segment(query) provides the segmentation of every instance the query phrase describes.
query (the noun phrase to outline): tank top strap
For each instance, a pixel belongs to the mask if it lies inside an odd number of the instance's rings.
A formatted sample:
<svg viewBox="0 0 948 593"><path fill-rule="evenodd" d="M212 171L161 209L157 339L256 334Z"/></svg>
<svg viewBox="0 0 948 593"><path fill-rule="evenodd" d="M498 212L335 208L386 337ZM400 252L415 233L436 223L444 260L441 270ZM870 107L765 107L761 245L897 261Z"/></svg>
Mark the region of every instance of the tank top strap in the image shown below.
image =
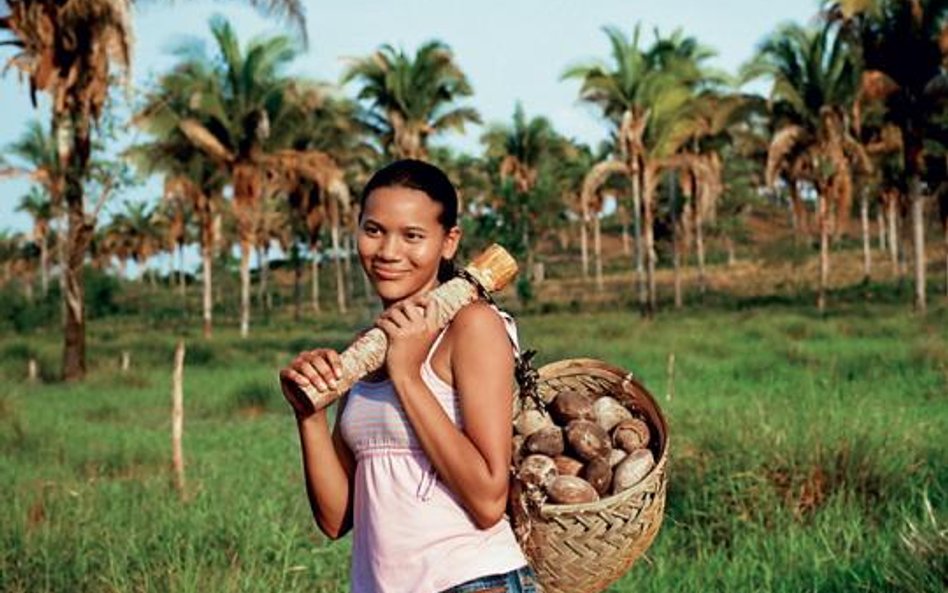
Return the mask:
<svg viewBox="0 0 948 593"><path fill-rule="evenodd" d="M434 353L437 349L444 337L450 324L450 323L442 328L432 343L431 347L429 349L425 359L424 364L430 366L432 357Z"/></svg>
<svg viewBox="0 0 948 593"><path fill-rule="evenodd" d="M521 351L520 347L516 322L510 314L502 310L497 306L491 302L491 306L500 317L504 323L505 329L514 351L515 356L519 358Z"/></svg>

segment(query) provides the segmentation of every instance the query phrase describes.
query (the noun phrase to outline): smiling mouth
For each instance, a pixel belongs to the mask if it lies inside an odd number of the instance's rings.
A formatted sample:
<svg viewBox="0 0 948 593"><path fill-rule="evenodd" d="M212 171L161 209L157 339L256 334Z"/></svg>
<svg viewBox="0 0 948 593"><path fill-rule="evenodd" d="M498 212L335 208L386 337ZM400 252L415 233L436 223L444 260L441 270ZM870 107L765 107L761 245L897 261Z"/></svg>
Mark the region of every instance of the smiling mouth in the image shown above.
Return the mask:
<svg viewBox="0 0 948 593"><path fill-rule="evenodd" d="M373 268L374 275L378 278L384 280L394 280L400 278L408 272L403 271L393 270L382 270L384 269Z"/></svg>

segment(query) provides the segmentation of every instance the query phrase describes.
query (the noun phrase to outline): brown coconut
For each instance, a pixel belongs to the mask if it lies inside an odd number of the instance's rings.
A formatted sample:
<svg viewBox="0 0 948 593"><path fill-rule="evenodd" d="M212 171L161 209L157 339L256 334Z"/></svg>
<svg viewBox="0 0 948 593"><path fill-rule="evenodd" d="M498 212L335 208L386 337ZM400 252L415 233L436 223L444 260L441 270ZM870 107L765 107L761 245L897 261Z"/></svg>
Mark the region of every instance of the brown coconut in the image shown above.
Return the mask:
<svg viewBox="0 0 948 593"><path fill-rule="evenodd" d="M595 502L600 498L594 487L581 478L574 476L558 476L547 486L547 493L551 502L558 504L575 504Z"/></svg>
<svg viewBox="0 0 948 593"><path fill-rule="evenodd" d="M655 464L654 457L650 450L646 449L639 449L630 452L626 458L616 466L613 476L612 489L613 493L619 493L639 483L651 471Z"/></svg>
<svg viewBox="0 0 948 593"><path fill-rule="evenodd" d="M556 465L557 469L559 475L567 475L578 476L582 470L584 464L580 461L571 457L563 455L559 455L553 459Z"/></svg>
<svg viewBox="0 0 948 593"><path fill-rule="evenodd" d="M584 466L580 476L592 485L600 496L607 494L610 490L613 474L612 469L607 458L599 457L591 460Z"/></svg>
<svg viewBox="0 0 948 593"><path fill-rule="evenodd" d="M609 432L621 421L630 419L633 417L630 411L616 399L608 396L604 396L595 400L593 404L593 410L595 421L605 430Z"/></svg>
<svg viewBox="0 0 948 593"><path fill-rule="evenodd" d="M611 449L608 459L611 467L615 467L617 465L627 457L628 453L621 449Z"/></svg>
<svg viewBox="0 0 948 593"><path fill-rule="evenodd" d="M579 458L588 461L598 457L607 457L611 448L609 436L597 423L586 420L574 420L565 428L566 438L570 446Z"/></svg>
<svg viewBox="0 0 948 593"><path fill-rule="evenodd" d="M642 420L638 418L632 418L618 423L613 430L612 435L612 442L614 446L630 453L635 450L647 447L650 439L650 432L647 424Z"/></svg>
<svg viewBox="0 0 948 593"><path fill-rule="evenodd" d="M515 429L518 434L526 437L543 428L553 426L552 418L546 413L540 410L532 409L527 409L520 412L514 422Z"/></svg>
<svg viewBox="0 0 948 593"><path fill-rule="evenodd" d="M537 453L546 455L552 458L563 453L565 448L563 432L558 426L549 426L538 430L525 439L524 450L527 454L532 454Z"/></svg>
<svg viewBox="0 0 948 593"><path fill-rule="evenodd" d="M523 446L526 439L520 435L515 435L512 437L511 460L514 466L519 466L523 458Z"/></svg>
<svg viewBox="0 0 948 593"><path fill-rule="evenodd" d="M594 420L593 407L593 399L589 396L580 392L571 390L567 390L558 393L549 406L549 410L553 417L561 426L565 426L572 421L581 419L588 420Z"/></svg>
<svg viewBox="0 0 948 593"><path fill-rule="evenodd" d="M527 457L523 460L518 469L517 477L525 484L542 487L547 487L557 476L557 470L553 459L547 456L538 454L534 454Z"/></svg>

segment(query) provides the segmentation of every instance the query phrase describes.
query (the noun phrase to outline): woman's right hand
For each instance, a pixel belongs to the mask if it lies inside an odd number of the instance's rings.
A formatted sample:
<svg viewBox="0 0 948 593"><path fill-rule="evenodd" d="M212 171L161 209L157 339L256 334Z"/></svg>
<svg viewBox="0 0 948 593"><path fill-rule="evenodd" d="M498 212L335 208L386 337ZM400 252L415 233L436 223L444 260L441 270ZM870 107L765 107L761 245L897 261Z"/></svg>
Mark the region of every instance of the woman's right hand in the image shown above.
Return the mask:
<svg viewBox="0 0 948 593"><path fill-rule="evenodd" d="M333 390L338 386L338 382L342 377L342 363L338 352L330 349L316 349L302 352L286 367L282 369L279 374L282 392L287 400L293 408L298 418L304 418L316 412L301 388L311 387L321 392Z"/></svg>

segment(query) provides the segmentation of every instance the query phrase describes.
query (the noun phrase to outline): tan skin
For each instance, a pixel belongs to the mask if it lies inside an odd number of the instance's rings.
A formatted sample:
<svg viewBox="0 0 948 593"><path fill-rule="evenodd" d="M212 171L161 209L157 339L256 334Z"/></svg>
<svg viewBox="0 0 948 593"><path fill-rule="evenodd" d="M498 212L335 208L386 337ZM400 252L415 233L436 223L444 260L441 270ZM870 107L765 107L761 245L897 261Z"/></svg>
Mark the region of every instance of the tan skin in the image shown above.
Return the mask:
<svg viewBox="0 0 948 593"><path fill-rule="evenodd" d="M365 380L391 380L416 437L443 483L455 494L476 525L485 530L500 521L506 507L511 438L513 354L511 348L497 346L509 343L502 321L487 304L480 302L466 306L454 318L430 361L436 375L457 390L464 427L462 431L452 422L421 377L421 366L438 332L436 303L424 295L438 285L437 274L440 259L454 257L461 234L459 227L445 229L438 219L442 206L422 191L397 186L374 189L365 202L358 235L358 250L361 263L386 309L375 324L386 333L389 342L384 369ZM337 428L330 430L325 410L309 414L296 409L307 492L317 526L331 539L342 537L351 527L355 459ZM284 393L291 402L294 385L330 390L342 373L338 353L327 348L300 353L280 374Z"/></svg>

